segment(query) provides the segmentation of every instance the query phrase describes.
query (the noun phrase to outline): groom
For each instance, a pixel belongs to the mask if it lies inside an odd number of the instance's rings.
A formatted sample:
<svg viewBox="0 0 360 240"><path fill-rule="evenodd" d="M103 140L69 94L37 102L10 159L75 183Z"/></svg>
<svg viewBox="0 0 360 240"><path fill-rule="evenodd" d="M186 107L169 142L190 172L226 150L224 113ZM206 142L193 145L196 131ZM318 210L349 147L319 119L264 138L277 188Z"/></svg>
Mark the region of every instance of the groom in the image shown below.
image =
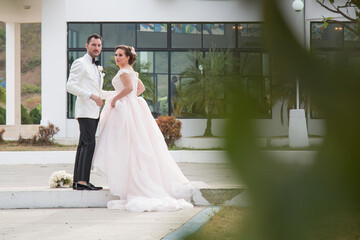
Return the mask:
<svg viewBox="0 0 360 240"><path fill-rule="evenodd" d="M75 60L72 65L67 83L67 91L72 94L77 96L75 107L75 117L78 121L79 125L80 133L75 162L74 170L73 189L76 190L101 190L103 187L97 187L89 182L92 159L95 147L95 135L99 119L100 108L103 103L101 98L105 99L109 92L105 91L102 91L103 78L98 68L98 61L94 60L100 55L102 48L102 37L96 34L93 34L88 37L86 45L87 53L82 57Z"/></svg>

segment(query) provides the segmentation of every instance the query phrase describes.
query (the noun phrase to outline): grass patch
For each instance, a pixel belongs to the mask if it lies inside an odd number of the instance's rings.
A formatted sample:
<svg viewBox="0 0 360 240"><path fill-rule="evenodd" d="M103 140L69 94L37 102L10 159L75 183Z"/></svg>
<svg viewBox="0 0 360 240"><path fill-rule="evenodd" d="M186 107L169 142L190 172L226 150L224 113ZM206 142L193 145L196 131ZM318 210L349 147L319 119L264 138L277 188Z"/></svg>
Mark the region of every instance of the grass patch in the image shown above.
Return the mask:
<svg viewBox="0 0 360 240"><path fill-rule="evenodd" d="M292 148L288 146L282 146L278 147L274 146L265 147L261 148L261 150L270 151L316 151L320 150L321 146L319 146L313 145L315 146L311 146L303 148Z"/></svg>
<svg viewBox="0 0 360 240"><path fill-rule="evenodd" d="M206 224L201 227L199 231L192 235L189 240L197 239L216 240L223 240L238 239L240 227L245 224L245 219L250 213L250 209L244 208L231 207L223 206L218 213L213 216Z"/></svg>
<svg viewBox="0 0 360 240"><path fill-rule="evenodd" d="M46 146L39 146L28 144L18 144L17 141L5 141L2 143L0 143L0 151L76 151L77 146L75 145L63 145L57 144ZM173 147L170 147L169 150L191 150L195 151L204 150L226 150L223 148L213 148L205 149L185 148L175 147L177 146Z"/></svg>
<svg viewBox="0 0 360 240"><path fill-rule="evenodd" d="M19 145L16 141L5 141L2 143L0 143L0 151L74 151L76 150L76 146L72 145L68 146L58 144L42 146L38 146L29 144L23 144Z"/></svg>
<svg viewBox="0 0 360 240"><path fill-rule="evenodd" d="M247 240L242 238L240 232L243 228L245 229L250 227L247 220L251 213L251 209L246 208L226 207L221 207L220 211L209 220L206 224L201 227L199 231L187 238L187 240L230 240L234 239ZM308 240L355 240L360 239L360 210L354 210L344 211L339 213L329 212L329 214L312 225L312 229L306 234ZM284 229L280 231L287 231Z"/></svg>
<svg viewBox="0 0 360 240"><path fill-rule="evenodd" d="M205 150L203 151L207 150L205 151L210 150L215 150L213 151L217 150L224 151L227 149L223 148L206 148L202 149L194 148L186 148L173 146L168 148L170 150L189 150L198 151Z"/></svg>

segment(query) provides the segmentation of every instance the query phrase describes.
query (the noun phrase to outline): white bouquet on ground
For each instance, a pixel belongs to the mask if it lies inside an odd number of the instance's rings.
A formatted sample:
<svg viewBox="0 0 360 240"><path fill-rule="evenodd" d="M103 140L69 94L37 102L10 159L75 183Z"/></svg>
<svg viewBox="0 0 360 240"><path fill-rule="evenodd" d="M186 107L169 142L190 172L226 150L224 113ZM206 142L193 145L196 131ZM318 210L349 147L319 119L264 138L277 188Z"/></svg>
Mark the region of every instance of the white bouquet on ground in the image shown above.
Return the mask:
<svg viewBox="0 0 360 240"><path fill-rule="evenodd" d="M49 180L49 184L51 188L68 187L72 186L72 181L73 177L72 174L69 174L64 171L55 171L57 172L53 172Z"/></svg>

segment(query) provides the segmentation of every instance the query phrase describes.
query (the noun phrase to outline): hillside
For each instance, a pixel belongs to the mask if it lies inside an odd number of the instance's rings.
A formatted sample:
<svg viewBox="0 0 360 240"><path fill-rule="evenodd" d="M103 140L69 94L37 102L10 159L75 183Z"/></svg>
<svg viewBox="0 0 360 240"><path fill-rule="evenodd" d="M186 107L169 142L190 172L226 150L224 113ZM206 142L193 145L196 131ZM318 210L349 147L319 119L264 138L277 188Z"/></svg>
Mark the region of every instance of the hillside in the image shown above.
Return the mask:
<svg viewBox="0 0 360 240"><path fill-rule="evenodd" d="M21 24L21 65L22 71L21 75L22 93L21 102L29 111L34 108L37 104L41 104L41 23L32 23L30 24ZM5 27L5 23L0 22L0 80L1 78L5 79L5 37L4 33Z"/></svg>

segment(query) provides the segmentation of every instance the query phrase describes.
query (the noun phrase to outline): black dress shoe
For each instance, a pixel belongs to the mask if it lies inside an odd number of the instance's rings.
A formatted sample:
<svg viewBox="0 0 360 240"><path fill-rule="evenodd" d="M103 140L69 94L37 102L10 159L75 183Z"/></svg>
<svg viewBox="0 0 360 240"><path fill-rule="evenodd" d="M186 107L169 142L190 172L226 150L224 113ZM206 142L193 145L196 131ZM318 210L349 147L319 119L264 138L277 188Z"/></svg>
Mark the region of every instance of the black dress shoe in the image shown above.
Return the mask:
<svg viewBox="0 0 360 240"><path fill-rule="evenodd" d="M97 187L90 183L87 183L86 185L78 183L73 183L73 189L76 190L100 190L104 188L101 187Z"/></svg>
<svg viewBox="0 0 360 240"><path fill-rule="evenodd" d="M90 190L101 190L104 188L100 186L94 186L93 184L89 183L87 185L92 188L94 188Z"/></svg>

